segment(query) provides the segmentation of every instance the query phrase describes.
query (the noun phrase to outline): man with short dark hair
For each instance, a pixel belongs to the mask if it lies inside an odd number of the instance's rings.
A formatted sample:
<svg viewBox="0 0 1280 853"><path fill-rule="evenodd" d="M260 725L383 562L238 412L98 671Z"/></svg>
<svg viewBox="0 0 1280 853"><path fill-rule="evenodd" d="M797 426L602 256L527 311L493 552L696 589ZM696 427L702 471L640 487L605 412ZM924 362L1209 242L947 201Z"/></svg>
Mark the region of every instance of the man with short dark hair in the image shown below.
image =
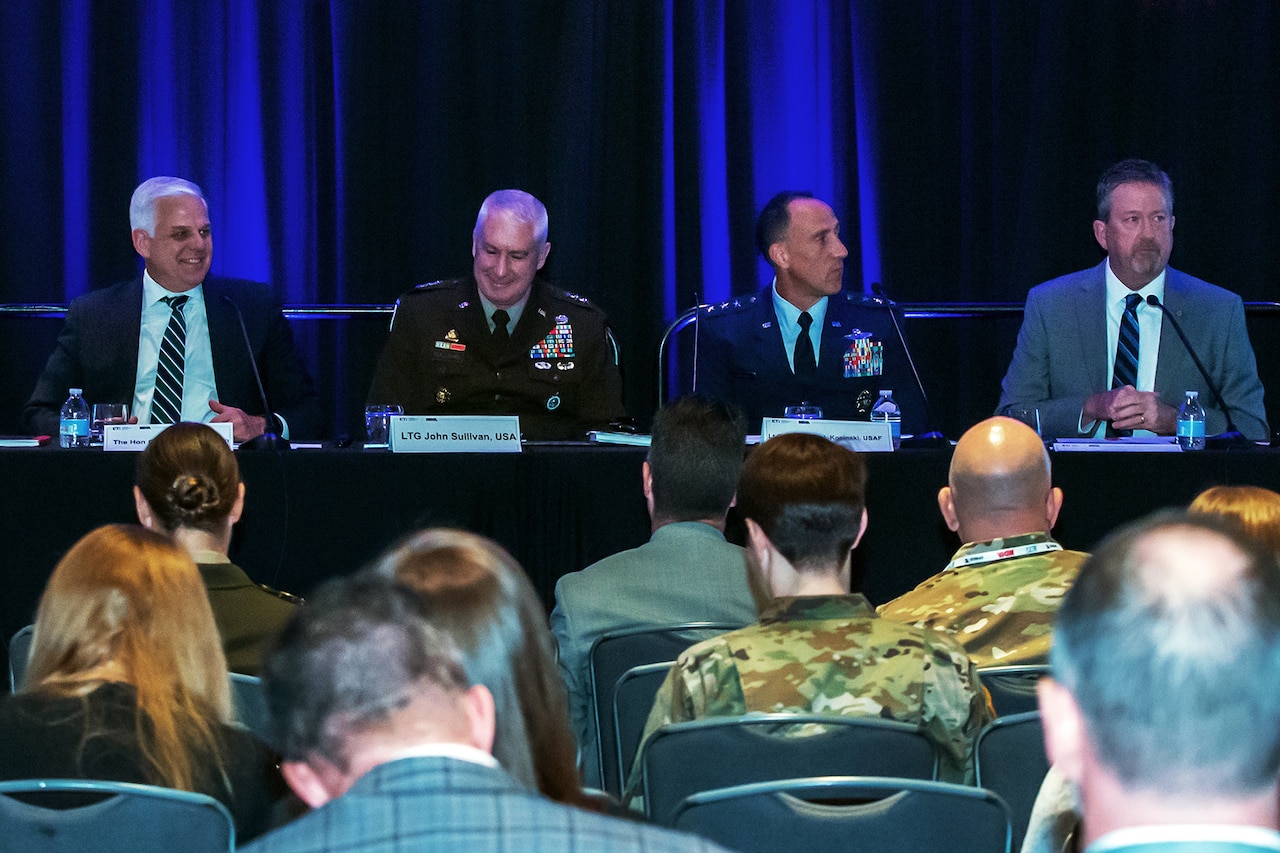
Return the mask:
<svg viewBox="0 0 1280 853"><path fill-rule="evenodd" d="M583 851L589 853L620 851L718 851L700 839L570 808L523 788L498 765L490 753L495 733L494 699L485 686L469 684L458 652L446 636L421 619L417 597L391 580L368 572L327 582L290 619L264 666L263 683L283 756L282 772L292 789L314 811L242 848L253 853L429 850L440 851Z"/></svg>
<svg viewBox="0 0 1280 853"><path fill-rule="evenodd" d="M22 414L22 427L28 434L58 434L60 408L72 386L82 388L87 403L125 403L138 422L167 424L183 421L232 423L235 441L247 441L269 430L291 438L318 438L323 427L320 406L310 378L295 351L291 330L269 289L257 283L209 276L214 251L209 209L200 186L180 178L159 175L137 186L130 202L131 241L146 265L141 278L94 291L72 301L55 348ZM255 360L272 413L265 413L255 371Z"/></svg>
<svg viewBox="0 0 1280 853"><path fill-rule="evenodd" d="M1087 554L1064 549L1050 534L1063 502L1062 490L1052 486L1049 457L1041 440L1030 427L1012 418L994 417L971 427L958 441L950 464L949 483L938 493L938 504L947 526L965 542L943 571L877 609L881 617L954 634L977 666L1047 663L1054 614Z"/></svg>
<svg viewBox="0 0 1280 853"><path fill-rule="evenodd" d="M473 270L467 277L421 284L398 299L389 337L377 365L368 398L370 404L399 404L407 414L518 414L525 437L536 439L582 439L590 429L602 429L624 416L617 352L603 312L582 296L559 290L537 276L550 254L547 210L540 200L525 191L510 189L493 192L482 202L473 231Z"/></svg>
<svg viewBox="0 0 1280 853"><path fill-rule="evenodd" d="M647 544L603 559L581 571L563 576L556 584L556 605L550 621L559 644L559 661L569 692L573 723L583 755L593 755L598 746L588 691L589 652L596 639L611 631L697 622L747 625L757 614L748 586L744 550L724 540L726 515L733 502L743 461L745 430L740 414L725 404L688 397L664 405L654 417L648 460L642 464L642 485L650 513L652 534ZM599 786L597 762L584 762L584 780L588 786Z"/></svg>
<svg viewBox="0 0 1280 853"><path fill-rule="evenodd" d="M840 224L831 207L805 191L788 190L776 194L759 214L756 233L757 249L774 270L774 283L755 296L743 297L711 307L700 317L700 347L694 389L702 395L735 403L745 412L749 429L758 430L763 417L782 417L786 407L806 402L820 407L826 417L867 420L880 390L893 390L903 412L903 429L924 427L924 407L887 307L878 300L842 290L844 261L849 252L840 238Z"/></svg>
<svg viewBox="0 0 1280 853"><path fill-rule="evenodd" d="M1047 751L1057 770L1078 786L1083 807L1083 845L1091 853L1106 851L1280 851L1280 679L1280 569L1272 552L1209 518L1164 514L1121 530L1104 541L1085 564L1059 611L1051 659L1054 676L1038 684Z"/></svg>
<svg viewBox="0 0 1280 853"><path fill-rule="evenodd" d="M646 725L646 735L663 725L710 716L729 716L755 712L811 712L890 719L917 724L938 746L943 776L956 782L969 775L973 740L989 717L989 709L970 660L954 638L877 617L866 597L850 592L851 552L867 528L864 458L817 435L792 433L770 439L748 457L739 486L738 507L747 524L749 565L773 597L756 624L695 645L681 654L660 690ZM639 772L632 770L632 791L639 784Z"/></svg>
<svg viewBox="0 0 1280 853"><path fill-rule="evenodd" d="M1172 436L1184 391L1195 390L1206 413L1206 434L1223 433L1229 421L1249 439L1264 440L1270 437L1254 353L1250 345L1241 297L1167 266L1173 243L1173 192L1169 176L1150 161L1131 159L1116 164L1103 173L1097 185L1097 218L1093 223L1093 236L1108 256L1098 266L1040 284L1029 292L1017 345L1002 386L997 412L1036 424L1045 437L1075 437L1133 431ZM1172 325L1176 319L1224 399L1218 402Z"/></svg>

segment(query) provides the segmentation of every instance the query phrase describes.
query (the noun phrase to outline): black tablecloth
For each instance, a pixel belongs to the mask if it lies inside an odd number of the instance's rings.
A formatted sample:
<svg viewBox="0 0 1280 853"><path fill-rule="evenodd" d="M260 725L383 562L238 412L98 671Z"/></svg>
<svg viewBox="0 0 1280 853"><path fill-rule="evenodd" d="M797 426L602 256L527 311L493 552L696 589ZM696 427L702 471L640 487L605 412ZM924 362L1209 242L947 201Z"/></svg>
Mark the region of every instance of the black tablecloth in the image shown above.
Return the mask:
<svg viewBox="0 0 1280 853"><path fill-rule="evenodd" d="M650 531L639 479L645 449L586 445L529 446L522 454L394 454L354 449L296 450L282 454L240 452L239 459L247 489L246 508L233 542L232 558L258 581L304 595L324 578L354 570L407 532L428 525L458 526L494 537L518 558L549 607L556 579L613 552L642 544ZM43 585L58 558L82 534L101 523L136 521L130 490L135 454L41 449L0 450L3 481L0 526L8 556L0 605L0 632L6 638L31 620ZM1086 550L1116 525L1161 507L1182 506L1209 485L1251 483L1280 490L1280 455L1259 448L1186 454L1054 454L1054 477L1067 495L1056 533L1066 547ZM959 543L941 522L935 493L944 484L951 450L907 450L869 456L869 529L856 555L855 576L874 603L886 601L942 568Z"/></svg>

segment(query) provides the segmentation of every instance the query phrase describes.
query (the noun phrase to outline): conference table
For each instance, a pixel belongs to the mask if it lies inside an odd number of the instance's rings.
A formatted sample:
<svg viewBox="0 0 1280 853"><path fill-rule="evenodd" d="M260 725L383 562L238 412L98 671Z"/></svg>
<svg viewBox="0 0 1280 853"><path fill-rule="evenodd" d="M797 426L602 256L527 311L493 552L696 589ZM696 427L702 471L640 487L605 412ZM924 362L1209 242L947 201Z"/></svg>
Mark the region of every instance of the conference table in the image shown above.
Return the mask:
<svg viewBox="0 0 1280 853"><path fill-rule="evenodd" d="M429 526L454 526L489 535L515 554L549 609L557 578L612 553L644 543L650 528L640 482L645 448L565 443L528 445L517 454L399 454L357 447L238 452L247 492L245 511L234 536L231 557L257 581L304 596L325 578L355 571L407 533ZM30 621L52 567L75 540L97 525L136 522L131 491L136 454L95 450L1 449L0 527L8 556L0 605L0 632L5 638ZM1201 490L1214 484L1254 484L1280 490L1280 454L1262 447L1185 453L1054 453L1054 480L1067 494L1055 533L1065 547L1086 550L1117 525L1163 507L1183 506ZM869 454L868 531L855 555L854 582L876 603L887 601L942 568L959 543L942 523L935 493L946 481L950 447ZM730 536L740 535L741 523L731 517Z"/></svg>

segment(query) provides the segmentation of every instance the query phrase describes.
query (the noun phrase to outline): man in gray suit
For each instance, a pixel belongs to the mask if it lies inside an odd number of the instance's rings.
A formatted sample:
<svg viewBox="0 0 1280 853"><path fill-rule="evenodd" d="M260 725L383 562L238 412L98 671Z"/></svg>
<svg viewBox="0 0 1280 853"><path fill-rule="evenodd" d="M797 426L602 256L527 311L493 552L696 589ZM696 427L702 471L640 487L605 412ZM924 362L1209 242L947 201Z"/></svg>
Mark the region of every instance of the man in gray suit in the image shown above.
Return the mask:
<svg viewBox="0 0 1280 853"><path fill-rule="evenodd" d="M556 585L556 605L550 620L559 645L559 661L570 695L571 716L583 755L593 756L598 747L588 688L588 658L592 643L604 634L627 629L703 621L743 626L755 622L756 610L748 585L743 549L724 540L726 514L734 499L743 461L745 426L739 413L726 405L689 396L665 405L655 416L648 460L642 465L642 483L651 519L652 538L642 546L610 556L581 571L563 576ZM597 762L584 761L584 782L591 787L600 787Z"/></svg>
<svg viewBox="0 0 1280 853"><path fill-rule="evenodd" d="M1239 296L1167 266L1173 242L1173 196L1170 178L1152 162L1126 159L1107 170L1097 184L1098 219L1093 223L1094 236L1108 256L1099 266L1049 281L1030 290L1013 360L1004 379L997 413L1013 416L1039 428L1045 437L1100 436L1106 429L1174 435L1177 411L1186 390L1196 390L1207 414L1206 431L1211 435L1226 431L1229 423L1252 440L1269 438L1261 384ZM1176 319L1223 397L1218 400L1174 328Z"/></svg>
<svg viewBox="0 0 1280 853"><path fill-rule="evenodd" d="M292 788L314 811L241 849L255 853L311 853L357 849L371 853L411 850L460 851L580 851L584 853L718 851L713 845L692 837L555 804L518 784L490 755L495 733L494 699L483 685L469 685L456 647L422 618L414 595L393 581L368 573L330 581L295 612L266 661L263 682L283 756L282 772Z"/></svg>
<svg viewBox="0 0 1280 853"><path fill-rule="evenodd" d="M1083 812L1083 840L1074 848L1113 853L1280 851L1280 640L1280 569L1274 555L1255 542L1205 517L1158 516L1122 529L1103 542L1084 565L1059 611L1051 657L1052 675L1038 684L1046 747L1057 771L1078 786Z"/></svg>

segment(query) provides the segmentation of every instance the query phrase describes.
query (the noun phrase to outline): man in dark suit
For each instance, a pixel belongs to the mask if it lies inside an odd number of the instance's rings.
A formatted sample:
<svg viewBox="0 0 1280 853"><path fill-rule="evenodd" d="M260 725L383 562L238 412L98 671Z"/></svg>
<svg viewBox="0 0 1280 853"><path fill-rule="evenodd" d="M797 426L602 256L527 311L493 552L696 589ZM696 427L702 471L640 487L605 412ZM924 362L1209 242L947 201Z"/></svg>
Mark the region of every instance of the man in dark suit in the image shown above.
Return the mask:
<svg viewBox="0 0 1280 853"><path fill-rule="evenodd" d="M831 208L805 191L784 191L774 196L763 209L756 224L756 246L775 271L774 283L759 294L710 307L699 320L699 351L694 390L701 395L731 402L742 408L751 429L758 430L763 417L782 417L786 407L806 402L820 407L827 418L867 420L880 390L892 390L902 411L903 431L925 428L925 413L905 353L894 329L888 306L877 299L842 291L844 259L848 253L839 236L839 224Z"/></svg>
<svg viewBox="0 0 1280 853"><path fill-rule="evenodd" d="M264 666L263 685L281 740L282 772L295 793L314 811L243 848L248 853L433 850L478 853L501 850L540 853L571 850L592 853L715 851L721 849L696 838L557 804L519 785L490 755L495 734L494 699L483 685L469 685L458 652L444 635L422 620L414 595L387 578L368 573L327 582L293 615Z"/></svg>
<svg viewBox="0 0 1280 853"><path fill-rule="evenodd" d="M1083 840L1074 849L1113 853L1280 851L1280 639L1280 571L1274 555L1257 542L1204 517L1168 515L1130 525L1105 540L1085 563L1058 612L1051 655L1052 675L1038 684L1047 751L1057 771L1078 787L1083 811Z"/></svg>
<svg viewBox="0 0 1280 853"><path fill-rule="evenodd" d="M1147 160L1125 160L1107 169L1097 184L1098 219L1092 224L1095 238L1108 255L1100 265L1041 284L1030 291L1014 355L1003 383L997 414L1010 415L1039 428L1044 437L1077 437L1101 434L1106 429L1174 435L1177 411L1186 390L1196 390L1206 413L1206 433L1211 435L1226 431L1229 419L1246 437L1260 441L1269 437L1261 383L1245 324L1242 300L1235 294L1168 267L1174 222L1172 188L1168 175ZM1218 402L1169 320L1177 320L1224 399ZM1146 301L1153 295L1172 317Z"/></svg>
<svg viewBox="0 0 1280 853"><path fill-rule="evenodd" d="M368 399L369 404L399 404L407 414L518 414L524 436L536 439L580 439L590 429L602 429L624 416L617 354L604 313L583 297L561 291L537 277L550 252L547 210L538 199L521 190L503 190L490 194L481 206L473 234L473 270L471 276L421 285L399 298L390 334L377 366Z"/></svg>
<svg viewBox="0 0 1280 853"><path fill-rule="evenodd" d="M82 387L87 402L125 402L140 423L169 423L178 420L232 423L237 442L260 436L268 425L247 347L252 346L273 415L272 430L296 437L317 437L321 430L321 410L310 378L295 352L291 331L267 287L246 281L208 277L214 247L206 202L199 187L179 178L157 177L140 184L129 205L133 246L146 263L143 277L90 293L72 302L54 350L22 415L22 427L31 434L56 434L59 409L70 387ZM157 382L170 393L157 397ZM181 361L175 373L170 351Z"/></svg>

